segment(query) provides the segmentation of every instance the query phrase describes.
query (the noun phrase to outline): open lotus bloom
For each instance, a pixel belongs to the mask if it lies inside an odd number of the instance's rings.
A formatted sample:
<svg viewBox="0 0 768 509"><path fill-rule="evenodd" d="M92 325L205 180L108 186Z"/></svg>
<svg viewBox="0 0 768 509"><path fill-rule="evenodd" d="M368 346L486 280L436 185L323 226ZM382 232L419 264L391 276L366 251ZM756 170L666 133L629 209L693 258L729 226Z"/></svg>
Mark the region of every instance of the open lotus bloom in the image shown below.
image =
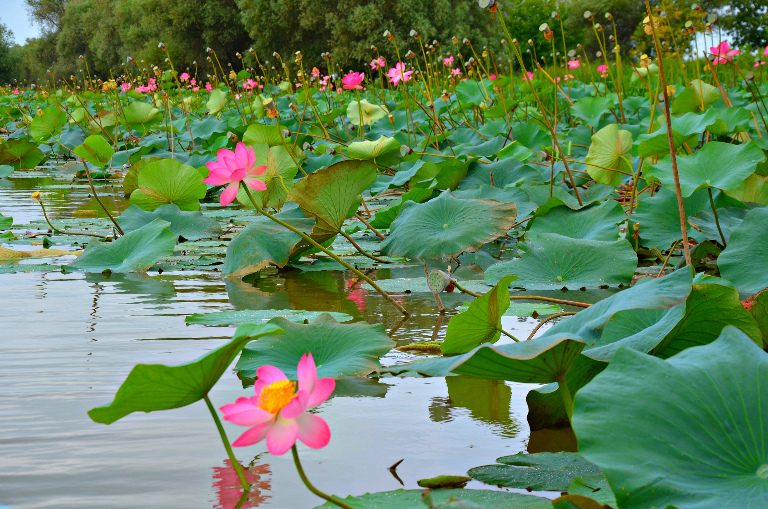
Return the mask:
<svg viewBox="0 0 768 509"><path fill-rule="evenodd" d="M365 74L363 73L353 72L348 74L342 78L343 88L351 90L354 89L364 89L361 85L365 78Z"/></svg>
<svg viewBox="0 0 768 509"><path fill-rule="evenodd" d="M205 165L210 171L209 176L202 181L213 186L227 185L220 197L221 206L226 206L236 198L241 180L250 188L259 191L266 191L266 186L264 182L256 178L265 173L267 166L256 166L256 158L254 149L240 142L234 151L226 149L220 149L217 154L217 160L209 162Z"/></svg>
<svg viewBox="0 0 768 509"><path fill-rule="evenodd" d="M713 65L721 65L733 60L733 57L739 54L740 50L736 49L730 50L729 45L727 41L723 41L716 47L710 47L710 53L716 57L713 61Z"/></svg>
<svg viewBox="0 0 768 509"><path fill-rule="evenodd" d="M335 388L335 380L331 378L318 379L316 366L311 353L303 355L297 366L298 390L296 382L290 381L280 369L268 365L257 368L257 380L254 385L255 395L249 398L241 397L234 403L222 406L220 410L224 413L224 419L235 424L251 427L234 442L232 446L245 446L252 445L266 439L269 452L274 455L282 455L292 448L297 439L309 447L318 449L326 446L330 440L330 429L323 419L306 411L318 406L327 400Z"/></svg>
<svg viewBox="0 0 768 509"><path fill-rule="evenodd" d="M405 71L406 67L404 63L398 61L394 68L390 68L386 75L389 79L389 82L397 86L400 81L405 82L409 81L414 71Z"/></svg>

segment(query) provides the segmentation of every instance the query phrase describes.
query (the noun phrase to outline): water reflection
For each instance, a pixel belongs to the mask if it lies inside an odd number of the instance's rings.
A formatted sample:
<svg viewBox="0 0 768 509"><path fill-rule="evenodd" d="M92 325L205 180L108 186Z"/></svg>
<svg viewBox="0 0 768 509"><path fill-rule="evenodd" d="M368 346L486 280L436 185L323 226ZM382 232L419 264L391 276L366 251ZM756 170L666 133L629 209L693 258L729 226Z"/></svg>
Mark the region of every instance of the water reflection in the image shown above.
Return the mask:
<svg viewBox="0 0 768 509"><path fill-rule="evenodd" d="M430 419L434 422L450 422L455 418L458 409L469 410L470 417L474 420L487 425L495 435L505 438L515 438L520 432L521 428L519 423L510 416L511 389L504 381L481 379L464 376L450 376L445 379L448 390L448 398L438 397L432 399L429 409Z"/></svg>
<svg viewBox="0 0 768 509"><path fill-rule="evenodd" d="M213 490L217 497L213 509L246 509L258 507L271 498L271 476L272 472L269 463L257 464L261 455L257 455L251 464L243 469L247 481L251 486L251 491L243 494L242 485L230 461L225 459L223 467L213 467Z"/></svg>

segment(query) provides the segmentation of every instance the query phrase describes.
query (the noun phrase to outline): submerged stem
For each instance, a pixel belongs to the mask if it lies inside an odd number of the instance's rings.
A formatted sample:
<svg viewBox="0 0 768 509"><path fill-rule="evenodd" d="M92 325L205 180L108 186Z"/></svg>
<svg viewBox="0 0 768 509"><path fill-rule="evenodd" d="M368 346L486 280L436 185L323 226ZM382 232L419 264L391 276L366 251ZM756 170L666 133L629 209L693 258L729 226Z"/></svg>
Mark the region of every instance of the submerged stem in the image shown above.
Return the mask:
<svg viewBox="0 0 768 509"><path fill-rule="evenodd" d="M327 494L321 491L311 484L306 475L302 467L299 459L296 445L294 444L291 449L295 465L301 479L307 488L314 494L336 505L345 509L354 509L354 508L336 497Z"/></svg>
<svg viewBox="0 0 768 509"><path fill-rule="evenodd" d="M203 397L213 418L225 448L230 459L230 461L238 476L245 492L250 492L250 486L245 477L242 467L239 463L234 454L230 444L227 438L221 422L207 394L206 393Z"/></svg>

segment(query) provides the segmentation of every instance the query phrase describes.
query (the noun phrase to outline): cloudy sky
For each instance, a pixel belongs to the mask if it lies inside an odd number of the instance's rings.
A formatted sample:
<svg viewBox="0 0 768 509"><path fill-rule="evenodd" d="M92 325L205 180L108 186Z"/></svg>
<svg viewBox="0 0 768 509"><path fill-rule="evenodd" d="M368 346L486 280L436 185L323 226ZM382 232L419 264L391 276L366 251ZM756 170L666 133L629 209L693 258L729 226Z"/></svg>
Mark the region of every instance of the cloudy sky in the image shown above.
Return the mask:
<svg viewBox="0 0 768 509"><path fill-rule="evenodd" d="M0 22L6 25L12 32L17 43L22 44L27 38L36 37L39 33L39 29L31 24L25 6L24 0L0 0Z"/></svg>

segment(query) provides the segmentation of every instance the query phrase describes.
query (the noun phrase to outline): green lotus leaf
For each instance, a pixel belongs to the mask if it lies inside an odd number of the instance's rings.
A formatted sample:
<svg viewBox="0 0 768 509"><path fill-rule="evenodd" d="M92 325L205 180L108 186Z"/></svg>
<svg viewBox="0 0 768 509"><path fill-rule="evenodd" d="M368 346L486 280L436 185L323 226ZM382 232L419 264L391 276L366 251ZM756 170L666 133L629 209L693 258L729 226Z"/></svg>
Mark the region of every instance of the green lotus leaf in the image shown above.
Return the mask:
<svg viewBox="0 0 768 509"><path fill-rule="evenodd" d="M169 230L170 223L158 218L139 229L129 233L108 244L95 239L90 242L81 256L67 267L76 270L80 270L88 272L102 272L107 270L118 273L127 272L143 272L150 268L157 260L163 257L172 255L176 242L176 235Z"/></svg>
<svg viewBox="0 0 768 509"><path fill-rule="evenodd" d="M615 497L605 476L601 475L586 477L578 477L574 479L567 491L569 495L581 495L589 497L596 501L602 506L606 505L610 507L617 507Z"/></svg>
<svg viewBox="0 0 768 509"><path fill-rule="evenodd" d="M727 248L719 256L717 262L721 275L735 285L737 289L750 295L755 294L768 287L768 271L765 270L768 265L768 208L752 209L746 214L742 223L731 233Z"/></svg>
<svg viewBox="0 0 768 509"><path fill-rule="evenodd" d="M176 235L189 241L193 241L205 238L216 238L222 235L222 229L214 219L204 216L201 211L189 212L181 211L176 204L167 204L159 207L152 212L145 211L133 204L117 218L118 223L125 232L134 231L159 218L170 223L169 230Z"/></svg>
<svg viewBox="0 0 768 509"><path fill-rule="evenodd" d="M552 233L530 235L528 241L517 244L520 258L498 263L488 268L485 273L485 279L488 284L496 284L504 275L513 274L520 278L514 286L534 290L558 289L565 287L573 289L584 287L593 288L608 285L628 284L631 280L638 263L637 255L627 240L623 239L611 242L580 239L575 239Z"/></svg>
<svg viewBox="0 0 768 509"><path fill-rule="evenodd" d="M307 324L299 324L282 317L273 318L269 323L285 331L284 335L266 337L244 349L235 368L242 377L254 377L258 368L265 365L275 366L283 371L289 378L296 379L296 371L299 360L305 353L312 353L320 378L329 377L335 378L364 375L379 371L381 367L378 360L395 346L395 342L389 338L381 324L373 325L363 322L348 324L340 324L329 314L323 313L314 322Z"/></svg>
<svg viewBox="0 0 768 509"><path fill-rule="evenodd" d="M124 115L122 120L129 128L133 129L137 126L141 126L153 123L161 117L162 113L159 109L148 103L140 101L136 101L131 103L123 109Z"/></svg>
<svg viewBox="0 0 768 509"><path fill-rule="evenodd" d="M126 174L123 180L123 192L126 197L129 197L134 191L138 189L138 174L143 167L155 161L162 160L158 157L149 156L141 159L132 165Z"/></svg>
<svg viewBox="0 0 768 509"><path fill-rule="evenodd" d="M99 168L107 165L115 153L114 148L100 135L97 134L87 137L82 144L74 149L74 153L78 156Z"/></svg>
<svg viewBox="0 0 768 509"><path fill-rule="evenodd" d="M352 316L344 313L285 309L280 310L270 309L249 310L227 311L208 313L195 313L186 317L186 324L199 324L212 326L235 325L241 325L247 323L253 323L266 322L271 319L279 316L293 322L301 323L307 320L314 320L318 318L320 314L328 314L338 321L344 322L352 320Z"/></svg>
<svg viewBox="0 0 768 509"><path fill-rule="evenodd" d="M346 114L352 124L357 126L364 125L370 125L388 115L389 111L385 108L381 106L369 103L367 100L363 99L358 104L358 101L351 101L347 107ZM362 123L361 120L361 109L362 111Z"/></svg>
<svg viewBox="0 0 768 509"><path fill-rule="evenodd" d="M610 114L609 110L615 106L614 100L610 97L585 97L575 102L571 108L571 112L576 116L584 120L585 124L597 127L604 114Z"/></svg>
<svg viewBox="0 0 768 509"><path fill-rule="evenodd" d="M57 107L48 107L42 110L43 114L34 117L30 126L30 133L34 141L40 143L56 136L61 133L61 129L67 122L67 117L66 112Z"/></svg>
<svg viewBox="0 0 768 509"><path fill-rule="evenodd" d="M16 169L30 169L35 167L45 160L46 156L38 147L35 143L22 139L11 139L0 143L0 165L8 165Z"/></svg>
<svg viewBox="0 0 768 509"><path fill-rule="evenodd" d="M723 243L717 227L718 222L725 238L726 243L730 240L731 231L735 230L743 221L748 209L729 207L718 209L718 221L716 222L713 212L706 209L688 218L688 223L697 231L702 233L706 239Z"/></svg>
<svg viewBox="0 0 768 509"><path fill-rule="evenodd" d="M190 129L192 137L196 139L208 140L215 134L223 134L227 132L228 128L226 121L217 119L215 116L208 115L198 120L194 120L190 122Z"/></svg>
<svg viewBox="0 0 768 509"><path fill-rule="evenodd" d="M469 470L468 475L473 478L482 482L510 488L525 489L540 491L564 491L568 489L576 477L589 477L602 474L600 468L583 458L580 454L572 452L560 452L554 453L543 452L535 454L527 454L521 453L510 456L499 457L496 461L501 464L476 467Z"/></svg>
<svg viewBox="0 0 768 509"><path fill-rule="evenodd" d="M768 345L768 292L764 291L754 297L751 305L750 312L758 325L763 339L764 344Z"/></svg>
<svg viewBox="0 0 768 509"><path fill-rule="evenodd" d="M265 143L270 147L279 146L283 146L285 142L280 129L277 125L268 125L257 123L255 123L248 126L243 136L243 143L250 145Z"/></svg>
<svg viewBox="0 0 768 509"><path fill-rule="evenodd" d="M448 159L437 162L428 161L423 164L409 182L409 188L414 189L418 187L428 187L440 190L444 190L448 189L455 190L459 185L462 180L467 174L469 165L475 160L463 161L459 159ZM431 186L434 181L434 187Z"/></svg>
<svg viewBox="0 0 768 509"><path fill-rule="evenodd" d="M0 178L5 178L9 176L13 173L14 169L14 167L9 165L0 165Z"/></svg>
<svg viewBox="0 0 768 509"><path fill-rule="evenodd" d="M297 203L307 216L316 218L317 222L313 231L313 236L327 239L337 234L340 230L344 220L354 215L361 203L361 193L375 181L377 173L374 165L368 161L347 160L332 165L326 168L319 170L296 182L287 199Z"/></svg>
<svg viewBox="0 0 768 509"><path fill-rule="evenodd" d="M621 184L623 178L626 173L632 174L633 169L632 162L632 134L625 130L619 130L617 124L610 124L602 129L592 136L592 140L586 160L586 168L590 177L599 183L616 187Z"/></svg>
<svg viewBox="0 0 768 509"><path fill-rule="evenodd" d="M457 84L455 89L457 98L465 109L470 105L478 106L487 99L488 94L492 93L494 85L492 81L488 79L483 79L482 83L474 80L468 80L462 81Z"/></svg>
<svg viewBox="0 0 768 509"><path fill-rule="evenodd" d="M618 202L611 200L576 211L564 206L553 207L541 216L537 215L530 224L528 236L543 233L553 233L576 239L603 241L615 241L619 238L618 224L626 221L627 216Z"/></svg>
<svg viewBox="0 0 768 509"><path fill-rule="evenodd" d="M227 92L221 89L217 88L211 92L210 97L206 104L207 113L214 116L223 110L226 104L227 100Z"/></svg>
<svg viewBox="0 0 768 509"><path fill-rule="evenodd" d="M699 79L695 79L690 81L691 85L677 95L671 105L673 114L677 114L689 112L701 112L720 99L720 94L717 88Z"/></svg>
<svg viewBox="0 0 768 509"><path fill-rule="evenodd" d="M379 228L388 229L399 213L404 203L411 201L417 203L421 203L431 198L434 192L433 188L414 188L398 198L390 205L377 211L370 223L374 228Z"/></svg>
<svg viewBox="0 0 768 509"><path fill-rule="evenodd" d="M690 112L680 116L671 118L674 145L677 150L687 142L691 142L691 148L697 146L696 135L703 133L717 120L717 113L711 109L701 114ZM638 157L644 157L669 153L669 142L665 122L659 129L649 134L641 134L635 142Z"/></svg>
<svg viewBox="0 0 768 509"><path fill-rule="evenodd" d="M151 211L164 204L175 203L181 210L188 211L199 210L199 199L204 198L207 190L206 184L202 182L201 174L194 168L172 159L160 159L142 166L138 174L138 188L130 196L130 202L145 210Z"/></svg>
<svg viewBox="0 0 768 509"><path fill-rule="evenodd" d="M289 192L294 184L294 178L298 172L298 168L287 149L283 146L274 146L270 147L265 143L252 143L256 158L256 165L267 167L265 173L257 177L265 183L267 189L263 191L257 191L251 190L251 194L260 206L264 208L270 208L281 209L285 202ZM237 201L247 208L254 208L245 191L241 186L237 195Z"/></svg>
<svg viewBox="0 0 768 509"><path fill-rule="evenodd" d="M465 353L484 343L495 343L501 337L501 318L509 307L509 286L516 276L506 276L495 286L483 295L472 302L467 310L453 317L449 322L444 341L441 344L440 349L443 354L460 354Z"/></svg>
<svg viewBox="0 0 768 509"><path fill-rule="evenodd" d="M746 178L741 185L727 192L727 195L745 203L756 203L762 205L768 205L768 176L761 175L756 172Z"/></svg>
<svg viewBox="0 0 768 509"><path fill-rule="evenodd" d="M296 245L301 241L301 237L266 217L262 216L253 221L237 234L227 247L227 254L221 275L231 278L238 278L259 271L270 264L279 267L283 267L287 264L295 250ZM315 223L314 219L305 217L298 208L276 213L277 217L306 233L310 233Z"/></svg>
<svg viewBox="0 0 768 509"><path fill-rule="evenodd" d="M707 188L716 188L726 191L732 191L742 185L745 179L754 173L758 164L766 160L766 155L753 141L737 145L719 142L709 142L700 150L694 154L686 157L678 157L677 162L681 192L683 197L689 197L697 190ZM674 190L674 181L671 162L668 158L646 169L645 173L650 182L657 181Z"/></svg>
<svg viewBox="0 0 768 509"><path fill-rule="evenodd" d="M4 216L1 212L0 215L0 230L8 229L12 227L13 222L13 218L9 216Z"/></svg>
<svg viewBox="0 0 768 509"><path fill-rule="evenodd" d="M446 509L552 509L551 501L545 498L522 494L488 490L464 489L441 489L428 492L429 496L435 508ZM423 509L427 507L423 501L425 490L401 490L375 493L368 493L359 497L349 496L340 500L357 509ZM329 509L339 506L328 502L318 508Z"/></svg>
<svg viewBox="0 0 768 509"><path fill-rule="evenodd" d="M385 166L393 166L402 159L400 152L401 144L394 138L389 138L381 135L378 140L374 141L369 140L352 142L347 146L347 154L351 159L367 160L371 160L380 165Z"/></svg>
<svg viewBox="0 0 768 509"><path fill-rule="evenodd" d="M232 340L226 344L206 354L195 361L177 366L168 366L160 364L139 364L134 367L115 395L114 401L109 405L91 409L88 414L93 421L109 425L131 413L139 411L147 412L180 408L196 402L206 396L230 365L239 352L250 342L263 336L281 334L282 330L273 324L247 324L238 327Z"/></svg>
<svg viewBox="0 0 768 509"><path fill-rule="evenodd" d="M573 424L583 456L602 468L616 497L618 507L626 509L656 507L762 507L768 505L768 451L762 446L768 437L768 417L761 395L768 382L768 356L743 333L734 327L726 327L717 340L707 345L688 349L665 361L625 348L619 350L608 367L576 395Z"/></svg>
<svg viewBox="0 0 768 509"><path fill-rule="evenodd" d="M452 196L448 190L438 197L422 204L408 202L404 204L396 220L392 223L390 236L382 243L381 252L387 255L423 259L455 256L463 252L475 252L483 245L505 235L515 222L516 208L513 203L502 203L492 200L458 199Z"/></svg>

